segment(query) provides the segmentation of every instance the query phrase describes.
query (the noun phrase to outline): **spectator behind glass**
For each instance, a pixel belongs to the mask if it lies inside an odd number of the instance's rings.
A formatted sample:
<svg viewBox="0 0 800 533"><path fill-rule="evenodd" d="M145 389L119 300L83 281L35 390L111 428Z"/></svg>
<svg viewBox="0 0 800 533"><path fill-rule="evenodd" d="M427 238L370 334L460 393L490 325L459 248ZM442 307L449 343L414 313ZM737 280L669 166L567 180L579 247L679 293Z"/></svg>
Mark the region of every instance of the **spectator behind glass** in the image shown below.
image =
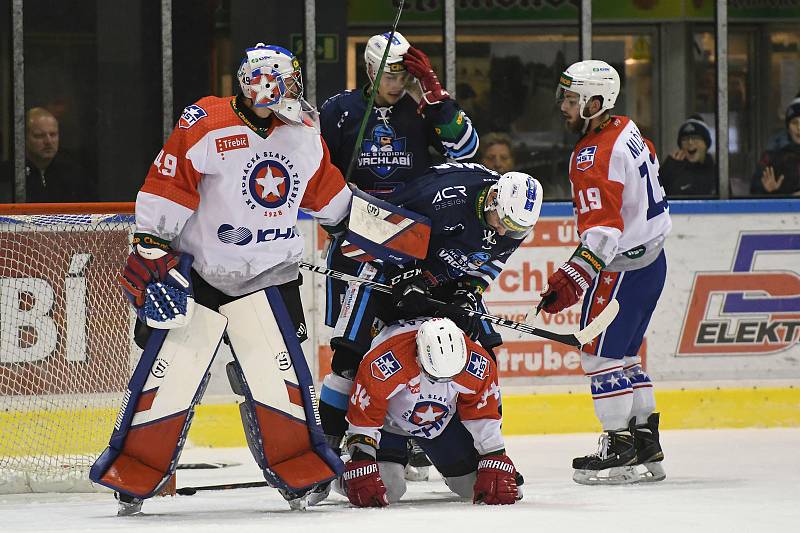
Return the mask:
<svg viewBox="0 0 800 533"><path fill-rule="evenodd" d="M25 168L26 178L26 202L74 202L95 200L94 187L89 181L86 172L74 158L67 154L59 151L59 124L53 114L43 108L35 107L26 112L26 134L25 138L26 160Z"/></svg>
<svg viewBox="0 0 800 533"><path fill-rule="evenodd" d="M795 98L786 109L785 122L789 143L779 148L765 151L762 155L754 173L751 188L751 194L762 195L768 194L800 196L800 98Z"/></svg>
<svg viewBox="0 0 800 533"><path fill-rule="evenodd" d="M481 137L480 141L481 145L480 148L481 154L480 159L480 163L486 167L502 174L513 170L515 166L515 162L512 150L512 142L510 137L504 133L491 132Z"/></svg>
<svg viewBox="0 0 800 533"><path fill-rule="evenodd" d="M708 152L712 142L708 127L699 115L693 115L679 128L677 143L678 149L668 156L660 168L659 178L668 196L711 195L715 195L717 191L717 184L714 160Z"/></svg>

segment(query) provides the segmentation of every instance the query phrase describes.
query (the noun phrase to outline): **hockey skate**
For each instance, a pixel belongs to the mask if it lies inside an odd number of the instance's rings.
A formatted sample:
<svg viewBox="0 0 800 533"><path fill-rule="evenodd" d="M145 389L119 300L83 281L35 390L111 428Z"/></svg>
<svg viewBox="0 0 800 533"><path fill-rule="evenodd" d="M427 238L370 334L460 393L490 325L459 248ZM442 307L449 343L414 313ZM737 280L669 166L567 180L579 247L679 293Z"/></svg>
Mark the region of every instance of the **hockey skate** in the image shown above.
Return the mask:
<svg viewBox="0 0 800 533"><path fill-rule="evenodd" d="M665 480L666 474L661 463L664 459L664 455L660 445L658 428L659 424L659 413L652 413L645 424L638 424L633 426L632 430L637 456L637 461L632 468L635 472L639 482L655 482Z"/></svg>
<svg viewBox="0 0 800 533"><path fill-rule="evenodd" d="M427 481L429 478L431 463L424 451L413 439L409 439L408 444L408 463L405 468L405 479L409 481Z"/></svg>
<svg viewBox="0 0 800 533"><path fill-rule="evenodd" d="M310 491L306 491L298 493L286 490L287 489L277 489L278 491L288 503L291 510L298 511L305 511L308 505L308 498Z"/></svg>
<svg viewBox="0 0 800 533"><path fill-rule="evenodd" d="M130 516L140 514L142 508L143 500L129 495L117 492L114 492L114 496L118 503L118 509L117 516Z"/></svg>
<svg viewBox="0 0 800 533"><path fill-rule="evenodd" d="M319 504L326 499L329 495L331 491L331 486L333 482L329 480L329 482L319 484L309 491L307 499L308 506L314 506Z"/></svg>
<svg viewBox="0 0 800 533"><path fill-rule="evenodd" d="M629 429L620 430L603 432L599 439L598 451L593 454L573 459L573 467L575 471L572 479L579 484L592 485L614 485L635 483L640 480L632 467L637 461L636 447L634 443L634 437Z"/></svg>

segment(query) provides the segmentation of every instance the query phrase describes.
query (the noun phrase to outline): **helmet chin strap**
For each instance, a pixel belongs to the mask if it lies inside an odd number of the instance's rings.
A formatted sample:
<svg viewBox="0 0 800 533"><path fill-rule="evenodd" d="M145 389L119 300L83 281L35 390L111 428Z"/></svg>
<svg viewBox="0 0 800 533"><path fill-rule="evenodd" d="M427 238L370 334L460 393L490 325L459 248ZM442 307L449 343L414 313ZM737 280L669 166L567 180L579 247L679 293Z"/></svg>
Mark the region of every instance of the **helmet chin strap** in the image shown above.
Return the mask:
<svg viewBox="0 0 800 533"><path fill-rule="evenodd" d="M602 106L600 110L594 114L588 117L584 116L584 111L589 103L591 102L591 97L582 104L579 114L580 118L584 119L584 125L582 129L581 133L585 134L589 127L591 120L601 115L605 110Z"/></svg>

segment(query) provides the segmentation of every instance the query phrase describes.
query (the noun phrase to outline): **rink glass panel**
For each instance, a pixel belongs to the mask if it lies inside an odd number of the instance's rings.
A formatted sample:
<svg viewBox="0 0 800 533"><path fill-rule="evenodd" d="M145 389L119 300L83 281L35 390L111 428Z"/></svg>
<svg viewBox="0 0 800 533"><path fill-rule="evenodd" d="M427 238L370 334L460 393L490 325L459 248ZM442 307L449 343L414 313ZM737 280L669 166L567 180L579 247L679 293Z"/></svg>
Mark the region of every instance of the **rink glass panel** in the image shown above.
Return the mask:
<svg viewBox="0 0 800 533"><path fill-rule="evenodd" d="M68 157L80 175L70 176L79 196L74 201L132 201L150 164L158 152L162 141L161 35L160 2L136 2L85 0L25 0L23 18L25 108L44 107L59 120L60 140L59 154ZM50 202L64 201L58 198L47 198Z"/></svg>
<svg viewBox="0 0 800 533"><path fill-rule="evenodd" d="M106 445L133 362L134 352L131 341L132 313L115 280L128 252L133 224L133 216L105 215L0 215L0 493L48 490L72 490L85 480L89 466Z"/></svg>

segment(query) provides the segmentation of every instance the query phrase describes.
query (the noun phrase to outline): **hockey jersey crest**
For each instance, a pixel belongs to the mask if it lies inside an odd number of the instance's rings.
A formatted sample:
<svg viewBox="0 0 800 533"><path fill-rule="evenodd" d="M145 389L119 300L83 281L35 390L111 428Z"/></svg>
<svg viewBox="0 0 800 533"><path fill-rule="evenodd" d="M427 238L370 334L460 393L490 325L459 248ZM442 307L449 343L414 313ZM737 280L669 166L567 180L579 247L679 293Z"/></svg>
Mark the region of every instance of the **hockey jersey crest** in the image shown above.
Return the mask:
<svg viewBox="0 0 800 533"><path fill-rule="evenodd" d="M173 248L195 255L194 269L213 286L230 295L236 296L297 278L297 263L303 251L303 238L296 226L298 211L303 210L327 224L334 224L343 219L348 210L350 195L339 170L331 163L326 145L315 128L285 124L274 118L268 128L260 129L251 124L237 106L236 98L207 97L186 108L173 132L151 167L136 202L137 231L153 234L172 242Z"/></svg>
<svg viewBox="0 0 800 533"><path fill-rule="evenodd" d="M467 338L468 362L466 369L449 383L434 383L421 376L416 358L416 333L425 319L400 322L389 326L374 340L372 347L359 366L347 415L350 434L358 433L369 436L379 442L381 427L393 432L425 438L434 438L441 434L456 414L473 436L476 447L481 454L504 448L500 428L501 417L499 413L500 393L496 366L481 347Z"/></svg>

